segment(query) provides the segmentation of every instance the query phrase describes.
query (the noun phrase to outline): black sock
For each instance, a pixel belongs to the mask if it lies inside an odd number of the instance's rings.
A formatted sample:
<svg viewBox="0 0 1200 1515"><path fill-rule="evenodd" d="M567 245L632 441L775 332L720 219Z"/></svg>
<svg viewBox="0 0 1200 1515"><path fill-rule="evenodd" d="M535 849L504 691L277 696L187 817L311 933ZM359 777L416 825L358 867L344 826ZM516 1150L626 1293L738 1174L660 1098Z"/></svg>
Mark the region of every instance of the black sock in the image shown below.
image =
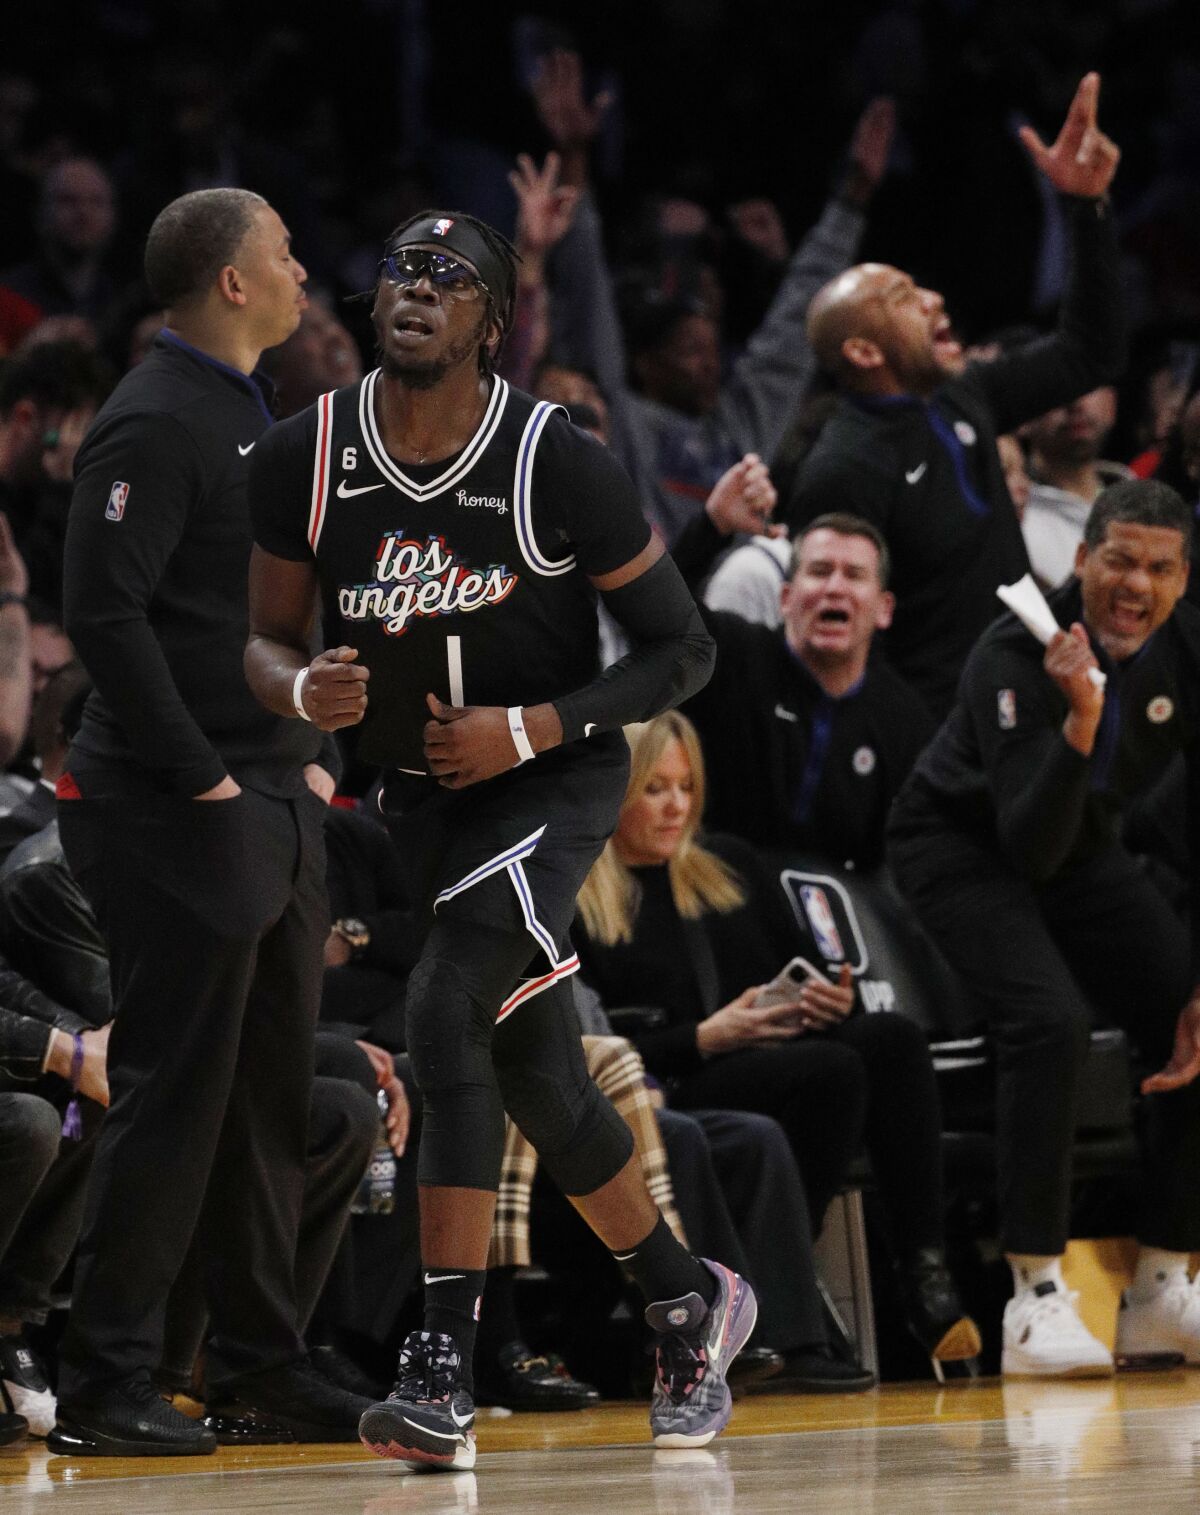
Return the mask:
<svg viewBox="0 0 1200 1515"><path fill-rule="evenodd" d="M648 1303L679 1299L689 1293L699 1294L707 1306L711 1306L716 1296L717 1284L713 1274L677 1240L660 1213L657 1223L647 1237L633 1249L612 1252L613 1257L629 1272Z"/></svg>
<svg viewBox="0 0 1200 1515"><path fill-rule="evenodd" d="M473 1357L482 1297L487 1277L486 1270L475 1270L426 1267L423 1272L425 1289L424 1327L427 1331L447 1334L452 1337L461 1355L463 1381L468 1390L474 1391Z"/></svg>

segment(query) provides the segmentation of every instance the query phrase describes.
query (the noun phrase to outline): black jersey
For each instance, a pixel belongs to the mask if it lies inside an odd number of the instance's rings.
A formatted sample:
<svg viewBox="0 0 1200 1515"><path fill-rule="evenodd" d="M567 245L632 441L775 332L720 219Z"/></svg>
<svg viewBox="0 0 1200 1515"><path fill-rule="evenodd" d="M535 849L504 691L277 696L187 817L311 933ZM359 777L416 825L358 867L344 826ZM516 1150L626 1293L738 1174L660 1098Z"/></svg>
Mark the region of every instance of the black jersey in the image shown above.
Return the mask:
<svg viewBox="0 0 1200 1515"><path fill-rule="evenodd" d="M571 424L562 408L534 400L495 377L484 416L472 440L457 455L430 466L399 465L385 450L374 412L379 369L358 384L324 395L315 405L273 429L256 448L251 476L251 504L257 543L279 557L316 563L321 585L327 642L352 645L371 672L368 709L360 730L359 753L368 762L425 773L422 738L428 692L453 704L508 706L544 703L587 685L600 671L595 592L587 580L624 565L645 548L650 533L631 482L607 450Z"/></svg>

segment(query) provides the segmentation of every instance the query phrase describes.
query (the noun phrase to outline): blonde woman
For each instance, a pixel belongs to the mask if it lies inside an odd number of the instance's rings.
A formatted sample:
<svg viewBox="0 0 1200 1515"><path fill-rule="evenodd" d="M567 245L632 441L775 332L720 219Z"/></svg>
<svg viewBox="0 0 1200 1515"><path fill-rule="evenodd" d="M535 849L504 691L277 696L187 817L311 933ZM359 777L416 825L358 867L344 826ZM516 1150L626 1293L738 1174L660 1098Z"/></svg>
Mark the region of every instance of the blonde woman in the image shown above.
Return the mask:
<svg viewBox="0 0 1200 1515"><path fill-rule="evenodd" d="M938 1096L928 1050L921 1029L902 1016L861 1014L847 970L838 984L809 981L789 1006L756 1009L755 994L796 952L819 962L816 946L800 932L774 879L750 847L734 838L698 835L704 800L704 765L695 729L676 711L626 730L632 753L631 777L617 828L580 892L577 943L585 975L607 1006L653 1005L665 1012L666 1024L635 1039L648 1070L666 1084L671 1103L680 1109L733 1108L773 1115L787 1133L807 1191L815 1231L864 1138L884 1206L910 1327L929 1352L940 1376L942 1363L973 1358L981 1345L945 1266Z"/></svg>

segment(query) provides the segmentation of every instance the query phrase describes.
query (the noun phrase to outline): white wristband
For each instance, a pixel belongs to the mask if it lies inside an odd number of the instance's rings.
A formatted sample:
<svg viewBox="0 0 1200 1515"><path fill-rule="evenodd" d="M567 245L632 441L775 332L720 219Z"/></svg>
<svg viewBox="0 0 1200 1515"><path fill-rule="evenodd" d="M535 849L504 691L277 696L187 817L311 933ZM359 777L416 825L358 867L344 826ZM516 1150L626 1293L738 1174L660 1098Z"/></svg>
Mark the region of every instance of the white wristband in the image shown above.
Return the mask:
<svg viewBox="0 0 1200 1515"><path fill-rule="evenodd" d="M302 699L302 689L304 681L310 671L307 666L298 671L293 684L292 697L296 712L302 719L311 722L311 717L304 707Z"/></svg>
<svg viewBox="0 0 1200 1515"><path fill-rule="evenodd" d="M508 707L507 714L509 727L518 755L518 761L515 767L533 759L535 754L524 727L522 706Z"/></svg>

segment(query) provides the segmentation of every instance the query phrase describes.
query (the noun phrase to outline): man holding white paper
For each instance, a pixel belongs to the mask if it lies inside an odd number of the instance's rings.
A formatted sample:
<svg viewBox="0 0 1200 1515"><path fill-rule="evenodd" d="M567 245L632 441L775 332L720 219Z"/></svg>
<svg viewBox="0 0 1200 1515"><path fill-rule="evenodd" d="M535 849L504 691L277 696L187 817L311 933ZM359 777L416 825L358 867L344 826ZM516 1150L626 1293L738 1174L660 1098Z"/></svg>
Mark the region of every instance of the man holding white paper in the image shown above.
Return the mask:
<svg viewBox="0 0 1200 1515"><path fill-rule="evenodd" d="M1200 861L1200 614L1181 599L1187 583L1192 517L1179 495L1158 482L1124 481L1102 491L1089 518L1072 580L1048 600L1061 627L1046 645L1015 615L1002 617L981 638L966 663L957 703L898 798L889 831L889 857L902 891L974 995L994 1039L997 1069L997 1160L1002 1244L1013 1270L1015 1295L1005 1311L1003 1369L1010 1374L1086 1376L1111 1373L1113 1355L1083 1327L1059 1269L1068 1231L1076 1093L1095 1006L1127 1029L1139 1059L1156 1071L1141 1086L1147 1102L1140 1260L1119 1316L1115 1356L1122 1367L1179 1359L1200 1367L1200 1286L1188 1281L1189 1254L1200 1246L1200 874L1195 870L1192 938L1118 839L1121 814L1184 751L1189 788L1189 854Z"/></svg>

